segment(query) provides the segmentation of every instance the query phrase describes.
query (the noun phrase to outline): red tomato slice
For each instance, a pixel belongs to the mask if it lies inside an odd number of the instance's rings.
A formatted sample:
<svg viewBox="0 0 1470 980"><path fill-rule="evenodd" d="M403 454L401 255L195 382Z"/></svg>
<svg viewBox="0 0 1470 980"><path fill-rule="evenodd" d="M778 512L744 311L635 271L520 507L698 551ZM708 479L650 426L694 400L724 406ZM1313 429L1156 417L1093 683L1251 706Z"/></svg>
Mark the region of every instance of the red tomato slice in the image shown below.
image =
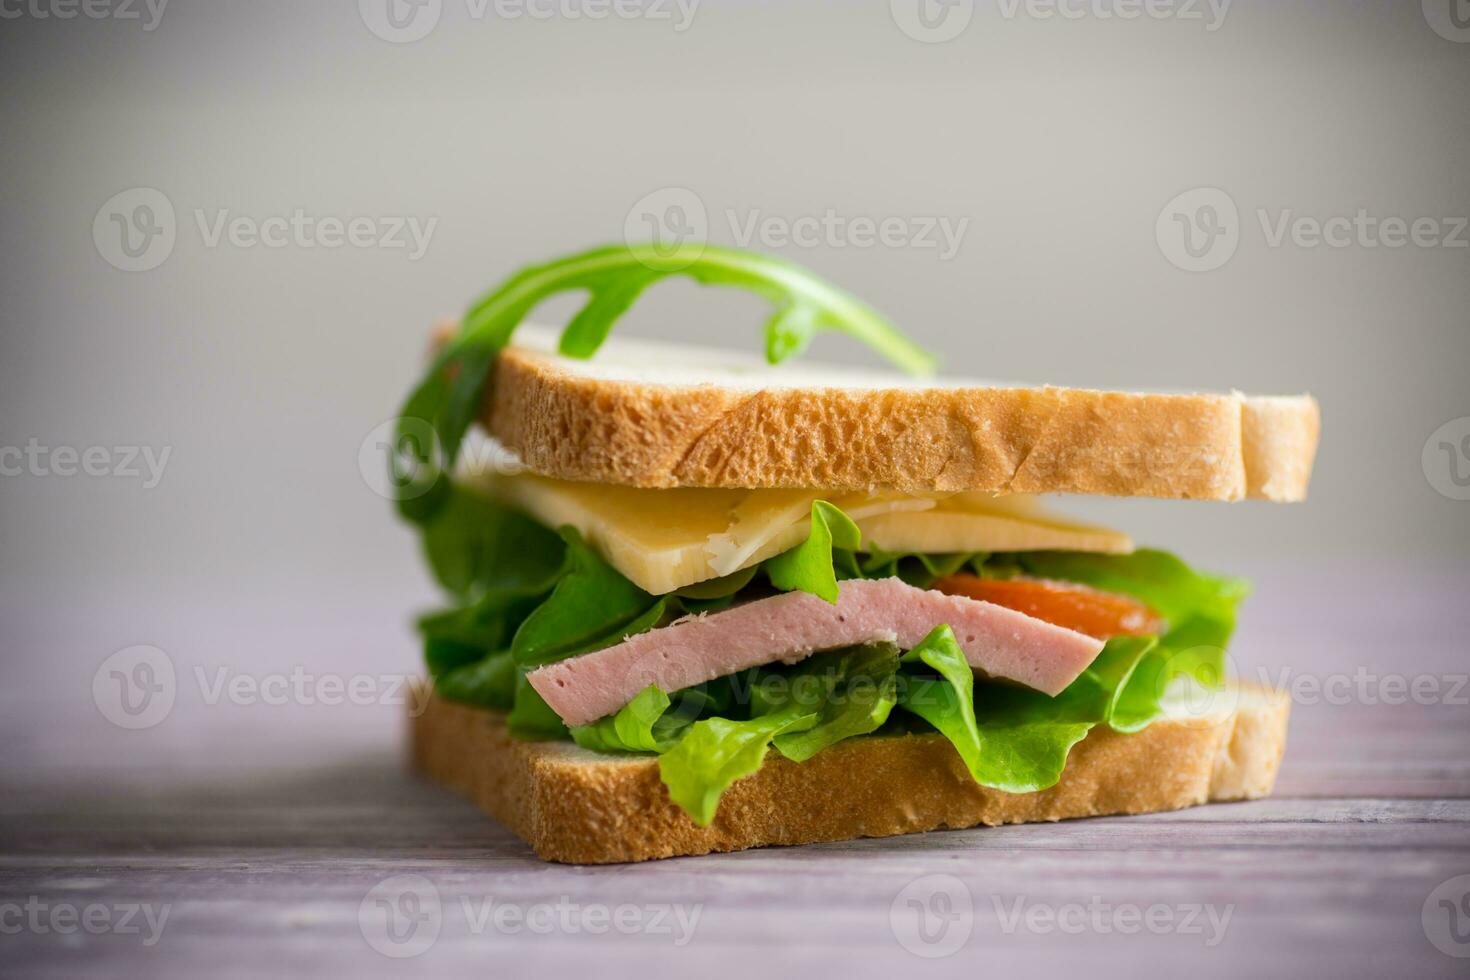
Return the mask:
<svg viewBox="0 0 1470 980"><path fill-rule="evenodd" d="M1164 623L1154 610L1131 597L1058 582L1021 579L987 579L965 573L940 578L930 587L939 591L990 602L1025 613L1036 618L1101 639L1127 635L1156 635L1163 632Z"/></svg>

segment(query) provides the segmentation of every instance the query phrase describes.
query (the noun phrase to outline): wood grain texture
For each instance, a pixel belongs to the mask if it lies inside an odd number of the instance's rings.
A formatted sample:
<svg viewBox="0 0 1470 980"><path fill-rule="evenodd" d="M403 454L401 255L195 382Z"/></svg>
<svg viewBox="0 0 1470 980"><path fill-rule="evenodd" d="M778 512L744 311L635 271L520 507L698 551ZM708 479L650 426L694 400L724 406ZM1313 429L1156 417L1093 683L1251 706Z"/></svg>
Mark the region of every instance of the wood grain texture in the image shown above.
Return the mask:
<svg viewBox="0 0 1470 980"><path fill-rule="evenodd" d="M1297 693L1285 763L1272 799L1144 816L944 832L605 867L550 866L474 807L407 774L400 705L345 710L211 707L185 691L168 722L146 732L121 732L102 722L89 698L94 659L80 666L54 654L122 645L87 617L0 605L14 648L29 656L0 663L0 908L148 904L171 909L159 943L145 947L141 935L0 931L0 976L357 976L840 977L961 976L1132 978L1143 972L1202 976L1457 977L1470 961L1446 957L1427 940L1421 915L1433 888L1470 868L1470 707L1449 692L1470 667L1470 574L1461 566L1375 579L1372 596L1351 569L1314 568L1295 575L1260 576L1236 651L1246 676L1289 668ZM156 635L186 674L185 641L218 630L230 645L221 663L409 664L405 638L380 639L403 611L388 602L305 612L287 622L206 610L149 612ZM677 947L675 934L501 931L478 920L486 899L523 910L565 902L586 909L663 905L699 912L691 941ZM441 897L438 939L414 959L384 957L366 939L358 916L375 885L403 874L427 877ZM897 939L915 880L953 875L972 900L966 942L947 958L918 958ZM1207 932L1036 928L1009 916L1105 907L1230 910L1218 944ZM1389 675L1441 680L1438 704L1399 703ZM1312 695L1310 683L1364 671L1380 679L1345 700Z"/></svg>

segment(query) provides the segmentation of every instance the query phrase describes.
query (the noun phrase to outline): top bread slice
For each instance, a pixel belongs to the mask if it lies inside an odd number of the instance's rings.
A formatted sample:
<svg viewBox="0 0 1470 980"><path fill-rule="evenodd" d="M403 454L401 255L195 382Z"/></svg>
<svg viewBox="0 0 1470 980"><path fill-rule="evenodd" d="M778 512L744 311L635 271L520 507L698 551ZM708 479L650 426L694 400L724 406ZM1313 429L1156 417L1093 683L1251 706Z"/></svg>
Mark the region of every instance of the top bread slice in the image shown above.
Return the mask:
<svg viewBox="0 0 1470 980"><path fill-rule="evenodd" d="M1305 498L1321 425L1317 403L1311 396L1260 397L1231 394L1132 393L957 381L913 380L885 373L799 363L772 368L749 353L613 338L589 361L555 354L555 334L524 326L497 360L480 418L487 431L537 473L572 480L641 487L804 488L917 492L1069 493L1190 499L1299 501Z"/></svg>

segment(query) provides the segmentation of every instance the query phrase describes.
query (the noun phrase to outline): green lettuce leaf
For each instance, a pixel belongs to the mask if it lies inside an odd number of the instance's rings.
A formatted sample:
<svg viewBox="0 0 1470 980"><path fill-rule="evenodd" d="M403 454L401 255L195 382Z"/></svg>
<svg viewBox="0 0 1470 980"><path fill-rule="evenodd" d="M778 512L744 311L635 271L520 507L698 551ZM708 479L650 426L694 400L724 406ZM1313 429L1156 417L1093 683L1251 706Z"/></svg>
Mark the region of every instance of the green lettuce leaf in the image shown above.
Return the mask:
<svg viewBox="0 0 1470 980"><path fill-rule="evenodd" d="M783 756L795 762L804 762L823 750L847 738L874 732L885 723L897 701L898 648L892 644L872 644L810 657L792 679L786 697L816 709L817 717L811 728L777 735L773 744ZM764 696L769 699L772 695L767 687Z"/></svg>
<svg viewBox="0 0 1470 980"><path fill-rule="evenodd" d="M1075 552L1042 552L1020 553L1010 556L1029 576L1071 581L1137 598L1161 614L1170 625L1163 642L1177 648L1207 644L1223 648L1234 630L1236 607L1249 593L1249 584L1242 579L1218 577L1200 573L1172 554L1154 549L1140 549L1127 555L1110 555Z"/></svg>
<svg viewBox="0 0 1470 980"><path fill-rule="evenodd" d="M672 747L684 733L703 705L700 701L683 698L679 707L674 707L668 694L651 684L617 713L587 725L572 727L571 736L582 747L605 752L663 752Z"/></svg>
<svg viewBox="0 0 1470 980"><path fill-rule="evenodd" d="M1181 681L1201 686L1208 692L1222 690L1226 681L1222 649L1207 645L1178 649L1161 642L1143 656L1127 681L1116 693L1109 721L1114 730L1124 733L1134 733L1143 729L1166 714L1169 695L1178 689Z"/></svg>
<svg viewBox="0 0 1470 980"><path fill-rule="evenodd" d="M809 535L802 543L766 561L763 566L772 585L783 591L805 591L834 604L838 601L838 570L834 561L834 551L840 549L850 553L860 546L861 534L856 524L841 510L827 501L818 500L813 503Z"/></svg>
<svg viewBox="0 0 1470 980"><path fill-rule="evenodd" d="M996 683L973 684L973 675L949 627L939 627L903 659L907 663L920 661L940 674L938 679L913 675L906 677L898 706L926 720L951 742L977 783L1011 793L1032 792L1056 785L1071 749L1097 724L1111 721L1118 695L1157 640L1150 637L1125 637L1109 641L1093 665L1056 698L1026 688Z"/></svg>
<svg viewBox="0 0 1470 980"><path fill-rule="evenodd" d="M1249 594L1249 584L1242 579L1214 576L1198 572L1171 553L1142 548L1128 555L1101 555L1071 552L1022 553L1012 556L1027 575L1078 582L1104 590L1131 595L1158 611L1168 621L1168 632L1141 659L1117 695L1111 725L1120 732L1137 732L1164 714L1167 692L1185 678L1210 690L1220 690L1226 681L1225 649L1235 629L1237 605Z"/></svg>
<svg viewBox="0 0 1470 980"><path fill-rule="evenodd" d="M786 732L804 729L816 723L819 714L803 704L793 702L773 713L741 721L715 717L695 722L677 743L659 757L661 778L672 800L687 812L696 824L706 827L712 821L722 795L737 780L760 769L772 739Z"/></svg>

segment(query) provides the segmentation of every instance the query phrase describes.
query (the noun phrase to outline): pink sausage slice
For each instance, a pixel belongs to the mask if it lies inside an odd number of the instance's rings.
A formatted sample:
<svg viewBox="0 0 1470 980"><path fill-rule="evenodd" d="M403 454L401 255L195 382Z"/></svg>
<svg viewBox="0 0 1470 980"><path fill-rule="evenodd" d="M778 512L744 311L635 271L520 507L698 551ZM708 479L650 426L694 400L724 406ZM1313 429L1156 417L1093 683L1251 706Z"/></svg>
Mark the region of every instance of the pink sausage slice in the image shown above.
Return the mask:
<svg viewBox="0 0 1470 980"><path fill-rule="evenodd" d="M881 640L892 640L905 650L918 644L936 625L950 625L970 665L989 676L1007 679L1055 697L1089 666L1104 646L1102 641L995 604L913 587L896 578L843 581L835 606L807 593L793 592L747 603L717 613L684 618L665 627L626 638L622 643L533 670L526 675L530 684L568 725L586 724L617 711L651 683L670 692L772 662L793 663L817 651Z"/></svg>

